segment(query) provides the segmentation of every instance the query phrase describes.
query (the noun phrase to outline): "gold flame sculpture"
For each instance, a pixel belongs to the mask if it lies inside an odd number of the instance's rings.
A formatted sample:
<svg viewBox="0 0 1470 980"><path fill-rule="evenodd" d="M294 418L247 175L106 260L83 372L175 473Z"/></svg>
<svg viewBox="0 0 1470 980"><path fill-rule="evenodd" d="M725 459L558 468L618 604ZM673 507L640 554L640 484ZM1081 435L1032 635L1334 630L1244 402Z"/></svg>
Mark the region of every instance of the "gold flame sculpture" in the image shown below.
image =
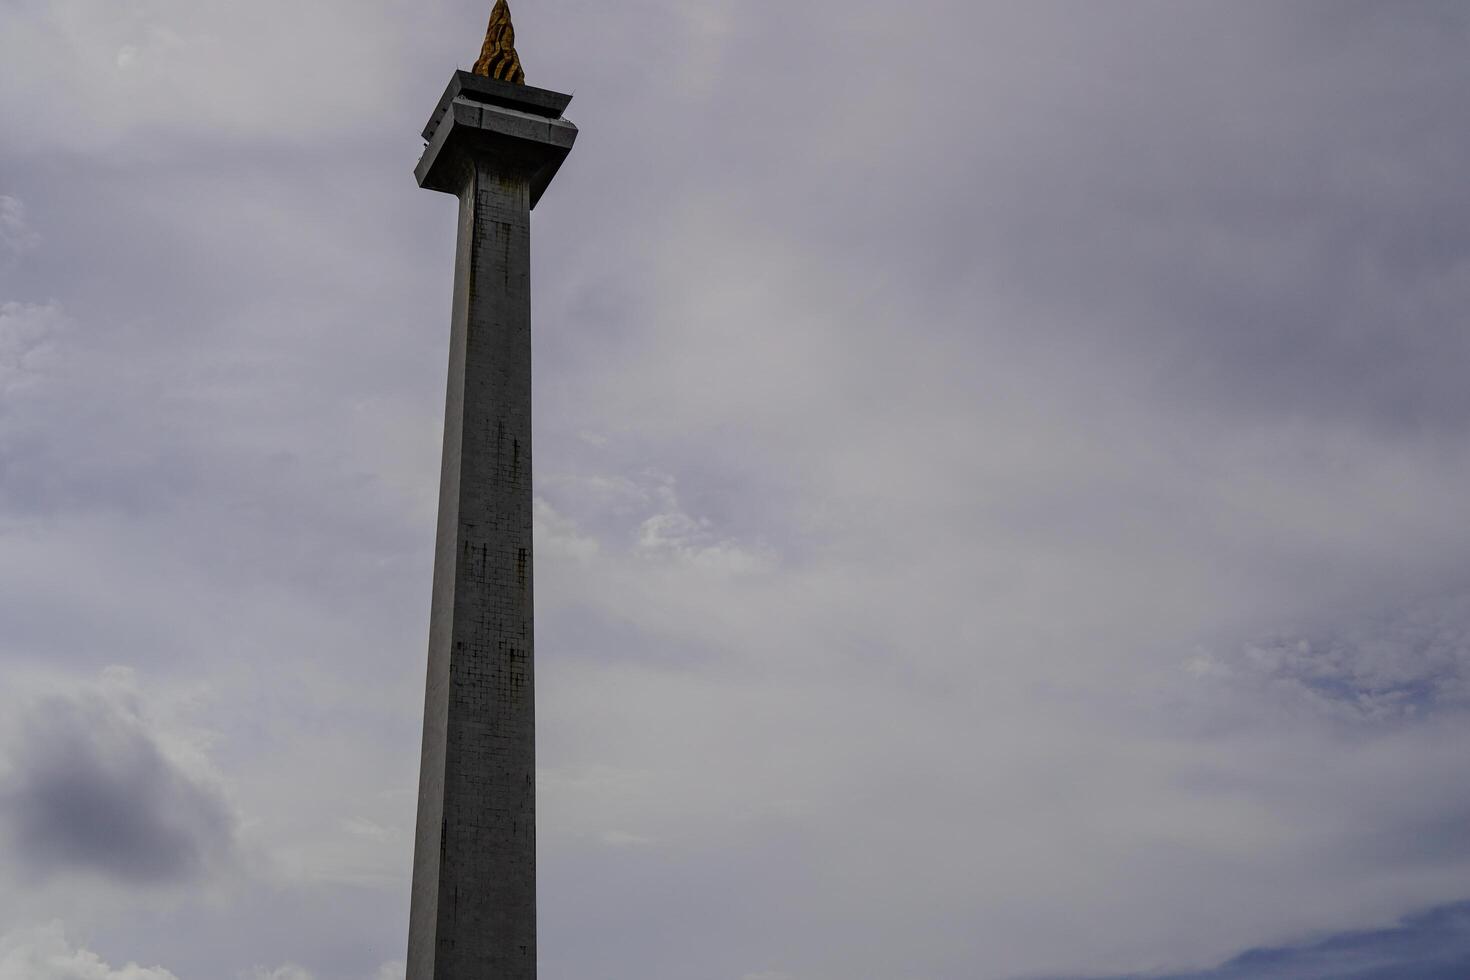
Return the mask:
<svg viewBox="0 0 1470 980"><path fill-rule="evenodd" d="M506 0L496 0L489 22L486 35L479 58L472 69L475 74L518 84L525 85L525 74L514 46L515 37L509 8Z"/></svg>

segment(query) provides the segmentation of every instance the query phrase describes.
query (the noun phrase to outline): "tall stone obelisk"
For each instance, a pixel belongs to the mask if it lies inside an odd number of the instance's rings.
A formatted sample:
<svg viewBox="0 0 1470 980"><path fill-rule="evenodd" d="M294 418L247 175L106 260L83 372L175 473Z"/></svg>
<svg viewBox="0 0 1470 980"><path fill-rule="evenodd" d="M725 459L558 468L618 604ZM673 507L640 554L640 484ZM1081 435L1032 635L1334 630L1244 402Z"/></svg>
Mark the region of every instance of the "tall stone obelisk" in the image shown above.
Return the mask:
<svg viewBox="0 0 1470 980"><path fill-rule="evenodd" d="M532 573L530 213L572 147L577 127L560 116L571 97L525 85L505 0L498 0L475 72L456 72L423 133L427 146L415 172L420 186L459 196L459 216L440 494L428 656L428 671L408 955L407 980L533 980L536 976L536 876Z"/></svg>

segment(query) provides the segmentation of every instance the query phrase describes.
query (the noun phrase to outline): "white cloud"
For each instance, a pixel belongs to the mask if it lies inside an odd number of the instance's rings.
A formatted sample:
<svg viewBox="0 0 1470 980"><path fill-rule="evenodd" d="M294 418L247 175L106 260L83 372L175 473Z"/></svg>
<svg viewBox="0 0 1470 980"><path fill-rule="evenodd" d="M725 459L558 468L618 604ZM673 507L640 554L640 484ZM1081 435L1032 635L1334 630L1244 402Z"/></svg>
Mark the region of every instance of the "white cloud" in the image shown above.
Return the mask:
<svg viewBox="0 0 1470 980"><path fill-rule="evenodd" d="M534 505L533 531L535 548L538 555L555 560L564 559L583 564L592 561L600 552L600 545L594 537L581 533L573 521L558 513L549 503L538 497Z"/></svg>
<svg viewBox="0 0 1470 980"><path fill-rule="evenodd" d="M39 236L30 227L27 221L23 202L16 198L0 194L0 254L9 253L12 257L35 248L39 241Z"/></svg>
<svg viewBox="0 0 1470 980"><path fill-rule="evenodd" d="M273 968L258 967L241 975L241 980L313 980L313 975L303 968L292 964L288 964Z"/></svg>
<svg viewBox="0 0 1470 980"><path fill-rule="evenodd" d="M634 552L643 558L672 563L720 575L745 575L768 571L774 559L769 549L748 546L731 537L721 535L709 518L691 516L681 506L674 478L660 475L645 495L658 506L656 512L642 520L636 531Z"/></svg>
<svg viewBox="0 0 1470 980"><path fill-rule="evenodd" d="M0 393L12 394L38 381L56 366L60 339L68 325L68 320L57 304L30 304L11 301L0 303Z"/></svg>
<svg viewBox="0 0 1470 980"><path fill-rule="evenodd" d="M1391 607L1336 613L1331 620L1261 638L1226 653L1200 652L1186 663L1185 668L1265 710L1318 713L1323 718L1355 724L1399 724L1464 712L1470 705L1470 594L1450 592Z"/></svg>
<svg viewBox="0 0 1470 980"><path fill-rule="evenodd" d="M0 940L0 980L177 980L174 974L160 967L145 968L131 963L119 968L110 967L96 953L68 942L62 922L55 922L26 931L9 934Z"/></svg>

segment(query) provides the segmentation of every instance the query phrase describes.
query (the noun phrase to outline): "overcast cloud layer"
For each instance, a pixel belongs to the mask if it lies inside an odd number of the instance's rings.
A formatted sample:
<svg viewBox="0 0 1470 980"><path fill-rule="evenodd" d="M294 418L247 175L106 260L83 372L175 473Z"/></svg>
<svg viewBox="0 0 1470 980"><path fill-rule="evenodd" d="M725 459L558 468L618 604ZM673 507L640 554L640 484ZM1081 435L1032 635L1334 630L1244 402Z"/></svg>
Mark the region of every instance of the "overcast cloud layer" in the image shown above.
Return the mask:
<svg viewBox="0 0 1470 980"><path fill-rule="evenodd" d="M1016 977L1437 978L1470 973L1463 904L1470 896L1470 190L1470 8L1446 2L1126 2L515 0L520 49L531 83L573 92L580 142L534 219L542 974L547 980L1007 980ZM489 0L0 0L0 936L0 980L381 980L402 975L452 261L454 200L413 187L419 129L453 68L473 61Z"/></svg>

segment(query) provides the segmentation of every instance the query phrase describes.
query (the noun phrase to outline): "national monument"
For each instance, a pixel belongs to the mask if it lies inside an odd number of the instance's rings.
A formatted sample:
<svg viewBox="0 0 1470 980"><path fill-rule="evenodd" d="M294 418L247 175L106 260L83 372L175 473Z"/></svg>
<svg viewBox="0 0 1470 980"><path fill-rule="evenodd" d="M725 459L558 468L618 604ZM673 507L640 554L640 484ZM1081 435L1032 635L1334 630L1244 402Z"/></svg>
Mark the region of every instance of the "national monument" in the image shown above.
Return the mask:
<svg viewBox="0 0 1470 980"><path fill-rule="evenodd" d="M428 667L406 980L533 980L536 976L536 843L532 568L530 214L573 145L578 129L561 115L571 97L526 85L506 0L496 0L480 57L472 72L456 71L423 132L427 145L415 171L420 187L457 195L459 207L440 494L429 636Z"/></svg>

